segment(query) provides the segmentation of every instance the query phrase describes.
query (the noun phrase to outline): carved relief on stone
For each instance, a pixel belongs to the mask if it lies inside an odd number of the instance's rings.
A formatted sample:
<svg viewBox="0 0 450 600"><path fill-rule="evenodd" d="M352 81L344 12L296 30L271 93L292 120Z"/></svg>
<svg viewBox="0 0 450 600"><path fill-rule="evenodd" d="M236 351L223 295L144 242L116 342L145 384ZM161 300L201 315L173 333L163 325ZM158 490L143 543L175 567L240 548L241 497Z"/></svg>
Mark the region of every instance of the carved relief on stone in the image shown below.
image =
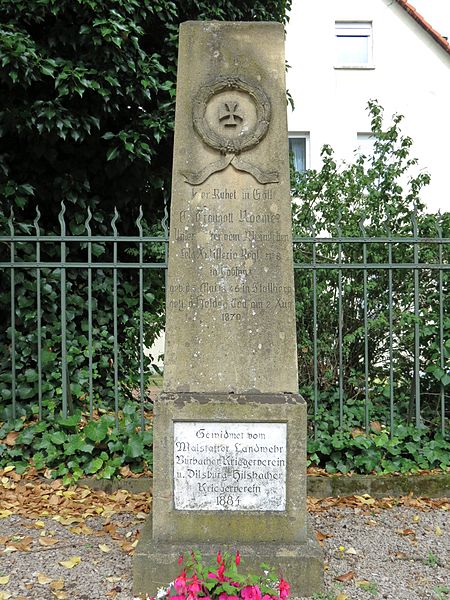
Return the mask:
<svg viewBox="0 0 450 600"><path fill-rule="evenodd" d="M231 164L237 169L251 174L261 184L279 182L279 172L262 170L252 163L243 160L237 155L256 146L265 136L269 127L271 112L270 101L261 87L241 76L217 77L219 78L201 87L194 100L192 117L195 130L205 144L221 153L219 160L208 165L199 171L182 173L186 181L193 185L200 185L212 174L222 170Z"/></svg>

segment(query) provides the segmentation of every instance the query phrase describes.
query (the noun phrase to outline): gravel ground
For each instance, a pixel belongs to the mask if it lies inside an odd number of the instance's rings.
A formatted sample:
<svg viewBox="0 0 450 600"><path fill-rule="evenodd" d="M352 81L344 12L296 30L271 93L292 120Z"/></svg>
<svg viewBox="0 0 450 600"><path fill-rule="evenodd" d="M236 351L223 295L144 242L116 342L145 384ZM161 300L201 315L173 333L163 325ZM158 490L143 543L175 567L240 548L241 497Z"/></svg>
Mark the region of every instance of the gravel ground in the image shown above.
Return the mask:
<svg viewBox="0 0 450 600"><path fill-rule="evenodd" d="M431 599L438 600L450 600L450 552L449 513L438 509L427 511L404 507L396 507L391 509L371 510L335 508L312 515L314 526L321 536L326 561L324 593L315 597L325 600L367 599L382 598L401 600ZM82 523L62 524L51 518L41 518L37 521L17 516L9 516L0 520L0 600L55 600L108 600L132 600L132 557L124 547L127 539L132 540L142 521L129 514L118 514L108 518L92 517ZM80 562L71 569L59 563L79 556ZM339 582L335 578L343 575L348 581ZM54 545L47 545L50 538L58 540Z"/></svg>
<svg viewBox="0 0 450 600"><path fill-rule="evenodd" d="M417 600L421 599L450 600L450 552L449 513L442 510L423 512L416 509L395 507L387 510L361 511L361 509L333 509L313 516L315 529L328 537L322 541L325 554L325 592L321 597L325 600L335 599L340 593L350 599L367 600L377 598L401 600ZM334 578L348 574L348 582L339 582Z"/></svg>

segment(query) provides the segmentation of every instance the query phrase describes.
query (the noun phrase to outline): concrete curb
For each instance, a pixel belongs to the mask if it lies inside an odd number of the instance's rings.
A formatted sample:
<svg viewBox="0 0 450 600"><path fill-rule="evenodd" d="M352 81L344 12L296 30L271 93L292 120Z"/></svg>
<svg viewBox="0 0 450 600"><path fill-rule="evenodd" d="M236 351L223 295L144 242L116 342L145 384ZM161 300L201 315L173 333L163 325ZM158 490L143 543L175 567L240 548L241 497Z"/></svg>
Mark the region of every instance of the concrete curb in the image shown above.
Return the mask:
<svg viewBox="0 0 450 600"><path fill-rule="evenodd" d="M307 476L307 494L313 497L320 498L368 494L374 498L389 497L398 497L412 494L419 497L450 497L450 473L441 473L437 474L417 475L362 475L340 476ZM152 478L144 478L113 480L98 480L91 478L84 478L79 480L78 485L85 485L92 489L112 493L120 489L124 489L132 493L152 492Z"/></svg>

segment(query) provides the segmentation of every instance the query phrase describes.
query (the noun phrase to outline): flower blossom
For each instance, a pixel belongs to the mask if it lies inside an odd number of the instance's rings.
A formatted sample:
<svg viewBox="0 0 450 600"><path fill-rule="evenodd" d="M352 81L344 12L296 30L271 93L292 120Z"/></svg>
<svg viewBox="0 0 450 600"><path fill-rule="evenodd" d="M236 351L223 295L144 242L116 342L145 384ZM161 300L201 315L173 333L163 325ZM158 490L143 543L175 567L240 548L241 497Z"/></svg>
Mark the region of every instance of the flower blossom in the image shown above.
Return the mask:
<svg viewBox="0 0 450 600"><path fill-rule="evenodd" d="M220 582L223 582L228 581L228 578L224 576L225 568L225 566L223 562L222 563L218 568L216 573L212 572L208 572L208 577L212 579L216 579Z"/></svg>
<svg viewBox="0 0 450 600"><path fill-rule="evenodd" d="M194 596L196 596L201 590L201 584L196 574L195 574L189 582L187 586L188 592Z"/></svg>
<svg viewBox="0 0 450 600"><path fill-rule="evenodd" d="M184 569L180 576L177 577L174 582L174 586L177 591L178 592L183 594L187 589L186 571L185 573Z"/></svg>
<svg viewBox="0 0 450 600"><path fill-rule="evenodd" d="M279 585L279 589L280 599L282 600L286 600L288 597L290 592L290 588L289 583L282 578L280 578Z"/></svg>
<svg viewBox="0 0 450 600"><path fill-rule="evenodd" d="M244 600L262 600L262 596L259 587L255 585L256 586L248 586L244 587L241 591L241 595L243 599Z"/></svg>
<svg viewBox="0 0 450 600"><path fill-rule="evenodd" d="M222 592L219 596L218 600L240 600L238 596L233 595L229 595L225 592Z"/></svg>

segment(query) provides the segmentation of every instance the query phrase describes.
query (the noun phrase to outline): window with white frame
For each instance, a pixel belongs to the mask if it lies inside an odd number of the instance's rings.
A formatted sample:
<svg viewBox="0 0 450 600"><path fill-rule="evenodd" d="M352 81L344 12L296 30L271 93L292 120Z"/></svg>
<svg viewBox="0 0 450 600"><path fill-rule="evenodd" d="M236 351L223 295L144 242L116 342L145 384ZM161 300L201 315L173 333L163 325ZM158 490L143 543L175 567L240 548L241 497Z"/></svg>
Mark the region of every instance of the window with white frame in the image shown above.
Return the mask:
<svg viewBox="0 0 450 600"><path fill-rule="evenodd" d="M373 66L373 47L372 22L353 22L335 21L335 28L336 58L336 68L369 68Z"/></svg>
<svg viewBox="0 0 450 600"><path fill-rule="evenodd" d="M302 173L309 167L308 153L309 149L309 133L299 133L297 134L289 134L289 152L292 157L294 167L296 171Z"/></svg>

